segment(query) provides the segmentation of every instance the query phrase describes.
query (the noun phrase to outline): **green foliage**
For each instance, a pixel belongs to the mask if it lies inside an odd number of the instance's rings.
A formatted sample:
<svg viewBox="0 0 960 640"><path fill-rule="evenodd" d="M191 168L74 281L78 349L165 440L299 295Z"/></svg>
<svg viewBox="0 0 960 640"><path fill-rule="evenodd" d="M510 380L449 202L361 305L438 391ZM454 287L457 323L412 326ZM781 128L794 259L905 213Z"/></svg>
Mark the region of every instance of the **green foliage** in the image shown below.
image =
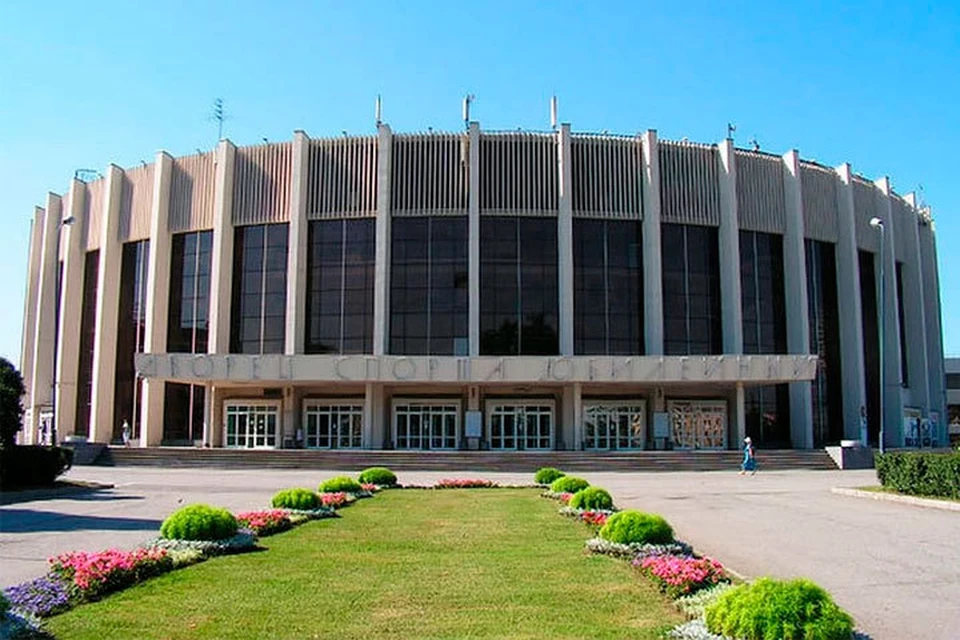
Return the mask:
<svg viewBox="0 0 960 640"><path fill-rule="evenodd" d="M362 491L361 483L347 476L338 476L329 479L321 483L318 490L322 493L340 492L355 493Z"/></svg>
<svg viewBox="0 0 960 640"><path fill-rule="evenodd" d="M535 474L534 480L536 484L545 485L550 485L557 479L566 476L565 472L553 467L544 467L537 470Z"/></svg>
<svg viewBox="0 0 960 640"><path fill-rule="evenodd" d="M724 593L706 609L706 624L711 633L751 640L782 639L787 640L850 640L853 628L853 619L836 605L824 590L809 580L778 581L767 578L762 578L753 583L742 585Z"/></svg>
<svg viewBox="0 0 960 640"><path fill-rule="evenodd" d="M0 357L0 447L5 449L14 446L16 435L22 428L22 421L23 409L20 398L26 393L21 373L7 360Z"/></svg>
<svg viewBox="0 0 960 640"><path fill-rule="evenodd" d="M884 487L912 495L941 497L955 499L960 499L960 453L904 452L876 454L875 462L878 479Z"/></svg>
<svg viewBox="0 0 960 640"><path fill-rule="evenodd" d="M272 500L272 506L278 508L304 510L304 511L317 509L321 503L319 496L312 490L301 488L291 488L282 490L275 494Z"/></svg>
<svg viewBox="0 0 960 640"><path fill-rule="evenodd" d="M673 530L664 518L656 514L650 514L632 510L628 510L612 514L598 534L603 539L622 544L638 543L643 544L667 544L673 542Z"/></svg>
<svg viewBox="0 0 960 640"><path fill-rule="evenodd" d="M234 516L227 509L217 508L202 504L194 504L183 507L172 514L163 522L160 532L162 538L186 540L224 540L232 537L237 533L238 525Z"/></svg>
<svg viewBox="0 0 960 640"><path fill-rule="evenodd" d="M359 482L363 484L373 484L384 487L391 487L397 485L397 476L389 469L385 467L371 467L362 471L359 477Z"/></svg>
<svg viewBox="0 0 960 640"><path fill-rule="evenodd" d="M582 478L571 476L563 476L553 481L549 489L556 493L569 493L573 494L585 488L589 487L589 482Z"/></svg>
<svg viewBox="0 0 960 640"><path fill-rule="evenodd" d="M7 612L10 608L10 604L8 600L0 590L0 618L6 615Z"/></svg>
<svg viewBox="0 0 960 640"><path fill-rule="evenodd" d="M73 449L58 447L11 445L0 449L0 488L7 490L18 488L52 486L58 476L71 467L73 458Z"/></svg>
<svg viewBox="0 0 960 640"><path fill-rule="evenodd" d="M578 509L591 510L610 510L614 504L611 495L604 489L597 487L589 487L579 491L574 494L569 503L570 507Z"/></svg>

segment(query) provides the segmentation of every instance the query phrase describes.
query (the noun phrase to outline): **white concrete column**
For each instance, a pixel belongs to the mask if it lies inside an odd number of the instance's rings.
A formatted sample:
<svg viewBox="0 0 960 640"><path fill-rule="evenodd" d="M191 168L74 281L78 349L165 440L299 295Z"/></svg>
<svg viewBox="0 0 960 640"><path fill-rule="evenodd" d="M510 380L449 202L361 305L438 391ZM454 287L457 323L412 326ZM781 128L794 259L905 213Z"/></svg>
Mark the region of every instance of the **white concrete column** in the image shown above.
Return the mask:
<svg viewBox="0 0 960 640"><path fill-rule="evenodd" d="M559 429L556 430L553 448L556 450L574 450L579 448L576 441L575 391L573 385L567 385L562 388L561 405L557 417L559 421Z"/></svg>
<svg viewBox="0 0 960 640"><path fill-rule="evenodd" d="M560 354L566 356L574 356L574 281L573 264L574 260L572 218L572 170L570 124L563 123L558 133L558 177L559 193L557 231L558 237L558 282L559 340Z"/></svg>
<svg viewBox="0 0 960 640"><path fill-rule="evenodd" d="M898 299L896 282L895 229L890 198L890 189L889 178L884 177L873 182L878 190L876 211L884 223L884 276L885 298L884 308L885 320L885 330L883 354L884 378L884 387L881 391L884 409L884 444L889 447L898 447L903 445L903 405L901 391L900 332L899 328Z"/></svg>
<svg viewBox="0 0 960 640"><path fill-rule="evenodd" d="M70 185L69 210L64 212L64 218L73 218L73 223L62 227L61 242L64 246L63 257L63 274L60 292L60 315L59 319L55 393L57 442L75 433L77 392L77 379L79 363L79 345L81 337L81 323L85 254L83 230L86 223L84 219L86 185L75 178Z"/></svg>
<svg viewBox="0 0 960 640"><path fill-rule="evenodd" d="M205 395L205 403L209 410L210 420L207 425L207 434L208 438L204 441L208 443L210 447L223 447L225 443L224 440L224 434L225 428L223 406L225 396L223 386L207 386L207 392Z"/></svg>
<svg viewBox="0 0 960 640"><path fill-rule="evenodd" d="M662 355L664 351L664 330L660 214L661 210L660 175L657 132L649 129L642 137L643 161L642 191L643 201L642 240L643 244L644 310L645 346L646 355Z"/></svg>
<svg viewBox="0 0 960 640"><path fill-rule="evenodd" d="M734 420L734 433L736 437L736 441L733 446L727 448L737 449L743 442L746 436L745 413L745 389L742 382L737 382L733 397L733 407L732 416Z"/></svg>
<svg viewBox="0 0 960 640"><path fill-rule="evenodd" d="M867 405L863 343L863 327L861 287L859 269L859 255L856 237L855 214L851 167L847 162L835 168L840 180L837 189L838 223L838 240L836 246L837 284L840 339L844 438L860 440L860 410Z"/></svg>
<svg viewBox="0 0 960 640"><path fill-rule="evenodd" d="M305 335L307 283L307 258L309 223L307 219L307 192L309 161L309 138L303 131L297 130L294 134L292 150L292 171L289 225L285 344L285 354L302 354L305 350Z"/></svg>
<svg viewBox="0 0 960 640"><path fill-rule="evenodd" d="M202 442L204 447L212 447L213 434L219 423L217 422L218 416L215 399L215 387L211 384L206 384L204 396L204 409L203 414L204 418L202 436Z"/></svg>
<svg viewBox="0 0 960 640"><path fill-rule="evenodd" d="M564 406L564 432L570 434L565 436L567 450L583 450L583 429L582 420L583 416L582 403L582 383L575 383L564 388L563 402Z"/></svg>
<svg viewBox="0 0 960 640"><path fill-rule="evenodd" d="M723 348L723 352L729 354L741 354L743 350L743 334L739 234L738 204L736 186L736 156L732 139L727 138L718 145L719 156L720 225L718 231Z"/></svg>
<svg viewBox="0 0 960 640"><path fill-rule="evenodd" d="M929 362L925 345L927 344L925 311L919 231L921 220L919 213L916 209L916 202L914 194L908 194L904 199L910 207L907 230L906 255L900 257L904 264L903 271L904 307L906 322L907 353L911 404L921 406L926 417L931 407Z"/></svg>
<svg viewBox="0 0 960 640"><path fill-rule="evenodd" d="M216 151L215 166L214 211L211 265L211 273L218 277L211 277L209 304L209 317L208 352L223 354L230 353L230 313L232 289L233 256L234 246L234 230L232 222L232 209L236 147L227 139L220 141Z"/></svg>
<svg viewBox="0 0 960 640"><path fill-rule="evenodd" d="M150 248L148 256L146 310L144 345L144 353L165 353L167 348L169 293L171 266L171 252L172 238L169 228L169 203L172 180L173 158L164 151L157 154L154 173L153 199L151 207ZM163 437L165 383L162 379L144 378L139 418L140 432L139 443L142 447L159 445Z"/></svg>
<svg viewBox="0 0 960 640"><path fill-rule="evenodd" d="M20 371L26 392L23 401L25 412L24 427L19 436L19 443L33 444L35 418L32 409L32 387L34 360L34 348L36 337L37 292L40 278L45 211L42 207L35 207L31 224L27 271L27 282L25 294L20 363Z"/></svg>
<svg viewBox="0 0 960 640"><path fill-rule="evenodd" d="M919 232L922 267L923 291L926 327L926 348L929 373L930 399L930 409L939 413L938 438L941 445L946 442L946 432L947 426L945 376L941 321L940 295L935 234L935 224L930 215L930 210L927 208L920 211L921 221Z"/></svg>
<svg viewBox="0 0 960 640"><path fill-rule="evenodd" d="M477 122L469 122L468 143L468 270L469 291L468 314L469 342L469 356L478 356L480 352L480 187L479 167L480 163L480 128Z"/></svg>
<svg viewBox="0 0 960 640"><path fill-rule="evenodd" d="M783 169L785 201L785 230L783 241L785 308L787 323L787 347L790 354L810 354L808 297L804 237L805 239L799 157L795 149L783 155ZM791 442L794 448L813 448L813 442L811 382L790 383Z"/></svg>
<svg viewBox="0 0 960 640"><path fill-rule="evenodd" d="M36 208L37 217L32 229L37 235L36 253L32 252L32 280L29 285L33 290L31 324L23 329L30 334L31 352L29 356L30 367L29 376L21 372L26 393L24 406L25 414L21 441L31 445L40 442L38 435L39 414L42 407L50 407L52 399L52 371L55 322L56 257L58 225L62 207L59 197L51 193L47 197L46 208Z"/></svg>
<svg viewBox="0 0 960 640"><path fill-rule="evenodd" d="M120 278L122 263L122 245L119 239L120 209L123 187L124 171L112 163L108 168L105 183L104 207L101 220L95 327L95 338L93 359L91 413L89 440L93 442L108 443L112 440L113 433L116 357L120 288Z"/></svg>
<svg viewBox="0 0 960 640"><path fill-rule="evenodd" d="M390 201L391 187L392 131L387 124L378 124L378 157L375 268L374 295L373 355L383 355L389 351L389 310L391 243L391 216Z"/></svg>
<svg viewBox="0 0 960 640"><path fill-rule="evenodd" d="M388 433L387 426L384 421L384 389L382 384L372 383L366 383L365 388L364 419L363 423L362 446L366 449L382 449Z"/></svg>

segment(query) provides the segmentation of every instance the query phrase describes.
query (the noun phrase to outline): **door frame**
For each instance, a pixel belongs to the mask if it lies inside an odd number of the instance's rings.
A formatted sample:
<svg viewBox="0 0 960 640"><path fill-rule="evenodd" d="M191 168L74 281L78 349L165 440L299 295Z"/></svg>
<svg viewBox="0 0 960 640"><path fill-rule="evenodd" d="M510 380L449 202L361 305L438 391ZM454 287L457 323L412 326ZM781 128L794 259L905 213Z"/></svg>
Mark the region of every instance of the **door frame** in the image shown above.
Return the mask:
<svg viewBox="0 0 960 640"><path fill-rule="evenodd" d="M395 449L407 451L426 451L430 450L447 451L459 450L461 446L463 425L462 414L462 408L463 404L461 398L430 398L398 396L391 398L391 440ZM431 446L414 448L408 447L401 449L397 446L397 406L438 406L436 405L455 407L456 431L454 447L435 448ZM421 444L423 441L423 432L421 423Z"/></svg>
<svg viewBox="0 0 960 640"><path fill-rule="evenodd" d="M365 398L306 398L302 400L301 415L301 426L303 434L303 444L304 448L316 450L330 450L343 449L354 450L363 448L363 434L366 427L365 420ZM331 434L331 443L337 443L329 447L311 447L307 445L308 440L307 429L307 417L309 409L315 407L325 407L328 406L342 406L359 407L359 413L361 420L361 428L360 445L345 447L339 445L340 436L339 427L335 438Z"/></svg>
<svg viewBox="0 0 960 640"><path fill-rule="evenodd" d="M222 406L223 412L223 419L222 430L224 448L239 449L268 450L281 448L284 433L283 426L283 421L282 400L249 399L235 398L233 399L225 399ZM265 407L275 408L277 420L277 431L275 437L276 444L272 446L256 446L252 447L235 445L227 445L227 429L229 414L227 409L232 406Z"/></svg>
<svg viewBox="0 0 960 640"><path fill-rule="evenodd" d="M620 400L590 399L582 400L581 413L580 419L583 431L583 445L585 450L594 451L616 451L620 450L631 451L637 451L644 450L646 446L648 422L647 417L647 403L645 399L641 398L636 400ZM642 416L643 428L640 437L640 442L638 446L625 449L615 446L605 448L587 447L586 426L587 409L592 406L611 407L639 407L641 410L640 415Z"/></svg>
<svg viewBox="0 0 960 640"><path fill-rule="evenodd" d="M547 451L556 450L557 430L557 419L556 400L551 398L547 399L494 399L485 399L484 405L486 440L491 450L504 451ZM492 443L492 428L493 408L496 406L526 407L531 406L549 406L551 419L550 447L544 448L530 448L517 446L513 448L493 448ZM523 436L525 441L527 436L525 431Z"/></svg>

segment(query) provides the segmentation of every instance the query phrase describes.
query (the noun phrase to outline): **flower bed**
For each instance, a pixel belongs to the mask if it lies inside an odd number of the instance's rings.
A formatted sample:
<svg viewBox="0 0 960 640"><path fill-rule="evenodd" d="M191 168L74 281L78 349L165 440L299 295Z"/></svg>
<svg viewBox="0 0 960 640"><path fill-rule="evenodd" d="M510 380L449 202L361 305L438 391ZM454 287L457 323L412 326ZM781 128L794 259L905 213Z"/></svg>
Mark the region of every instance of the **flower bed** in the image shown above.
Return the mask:
<svg viewBox="0 0 960 640"><path fill-rule="evenodd" d="M559 513L564 516L573 518L595 527L602 527L606 522L607 518L615 512L611 510L588 510L578 509L567 506L560 509Z"/></svg>
<svg viewBox="0 0 960 640"><path fill-rule="evenodd" d="M662 592L674 599L691 594L703 588L712 586L728 580L726 573L718 561L705 557L699 558L671 555L661 555L634 559L632 564L656 583Z"/></svg>
<svg viewBox="0 0 960 640"><path fill-rule="evenodd" d="M122 589L150 577L170 571L173 567L173 562L164 549L154 548L139 548L132 551L123 551L115 549L93 553L79 551L63 554L51 559L51 571L78 589L82 599L95 599L105 594Z"/></svg>
<svg viewBox="0 0 960 640"><path fill-rule="evenodd" d="M213 556L226 555L251 551L256 548L257 535L248 529L240 529L234 537L223 540L212 541L196 540L182 540L162 538L156 538L148 541L141 546L148 548L158 548L168 550L195 550L200 551L204 558Z"/></svg>
<svg viewBox="0 0 960 640"><path fill-rule="evenodd" d="M605 555L630 560L660 555L669 555L692 556L694 551L689 544L678 540L668 544L650 544L634 543L628 544L616 543L596 537L586 541L585 545L587 550L592 553Z"/></svg>
<svg viewBox="0 0 960 640"><path fill-rule="evenodd" d="M355 500L351 495L345 492L332 492L330 493L321 493L320 496L322 506L335 509L349 504Z"/></svg>
<svg viewBox="0 0 960 640"><path fill-rule="evenodd" d="M490 480L474 478L458 479L452 479L451 478L438 480L433 486L437 489L453 489L476 488L496 488L498 485Z"/></svg>
<svg viewBox="0 0 960 640"><path fill-rule="evenodd" d="M361 486L364 491L370 494L373 494L381 490L381 487L375 484L371 483L362 483Z"/></svg>
<svg viewBox="0 0 960 640"><path fill-rule="evenodd" d="M271 535L291 529L293 525L286 511L277 509L263 511L245 512L237 514L236 518L240 525L253 531L257 536L262 537Z"/></svg>
<svg viewBox="0 0 960 640"><path fill-rule="evenodd" d="M542 497L559 501L564 504L568 504L572 498L573 494L568 492L555 492L550 490L546 490L541 495Z"/></svg>
<svg viewBox="0 0 960 640"><path fill-rule="evenodd" d="M68 610L71 606L70 600L71 596L67 582L55 575L49 574L33 580L9 587L3 590L3 594L9 602L11 607L17 610L40 617L44 617Z"/></svg>

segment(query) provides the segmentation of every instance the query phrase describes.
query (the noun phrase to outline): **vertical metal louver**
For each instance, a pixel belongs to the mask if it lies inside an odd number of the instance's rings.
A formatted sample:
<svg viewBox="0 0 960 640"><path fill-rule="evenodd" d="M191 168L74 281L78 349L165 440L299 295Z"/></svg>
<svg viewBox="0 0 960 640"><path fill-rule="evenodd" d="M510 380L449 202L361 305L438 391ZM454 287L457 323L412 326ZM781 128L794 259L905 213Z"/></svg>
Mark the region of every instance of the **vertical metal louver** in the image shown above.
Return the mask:
<svg viewBox="0 0 960 640"><path fill-rule="evenodd" d="M121 198L119 226L119 239L120 243L148 238L150 233L154 180L154 164L129 169L124 172Z"/></svg>
<svg viewBox="0 0 960 640"><path fill-rule="evenodd" d="M659 141L659 154L661 189L661 218L663 222L717 226L720 222L719 185L718 179L719 161L716 146L681 142Z"/></svg>
<svg viewBox="0 0 960 640"><path fill-rule="evenodd" d="M233 196L232 221L236 225L268 224L288 221L291 186L292 160L292 143L274 143L238 149L236 153Z"/></svg>
<svg viewBox="0 0 960 640"><path fill-rule="evenodd" d="M377 209L378 142L376 137L335 138L309 141L307 200L307 219L375 216Z"/></svg>
<svg viewBox="0 0 960 640"><path fill-rule="evenodd" d="M213 217L215 181L215 160L213 151L175 159L172 166L170 194L169 229L173 233L209 229L213 227Z"/></svg>
<svg viewBox="0 0 960 640"><path fill-rule="evenodd" d="M741 150L736 150L736 187L738 206L739 228L746 230L782 234L785 229L785 201L782 158L768 154Z"/></svg>
<svg viewBox="0 0 960 640"><path fill-rule="evenodd" d="M391 161L391 211L392 215L453 214L465 214L468 206L468 138L466 134L430 134L398 135L393 137Z"/></svg>
<svg viewBox="0 0 960 640"><path fill-rule="evenodd" d="M576 135L571 137L572 208L574 215L581 217L640 219L642 215L642 142L636 138L619 138L591 135Z"/></svg>
<svg viewBox="0 0 960 640"><path fill-rule="evenodd" d="M480 134L480 213L493 215L504 213L535 215L554 215L558 208L557 138L554 134L518 133L494 133Z"/></svg>
<svg viewBox="0 0 960 640"><path fill-rule="evenodd" d="M856 175L853 180L854 210L856 236L858 248L867 250L875 253L879 252L880 244L879 232L868 224L870 219L877 215L877 199L880 195L875 185Z"/></svg>
<svg viewBox="0 0 960 640"><path fill-rule="evenodd" d="M100 233L105 193L105 179L101 178L86 185L86 194L84 212L84 226L85 250L92 250L100 247Z"/></svg>
<svg viewBox="0 0 960 640"><path fill-rule="evenodd" d="M838 175L833 170L810 163L801 163L801 189L804 223L805 237L821 241L836 243L838 239Z"/></svg>

